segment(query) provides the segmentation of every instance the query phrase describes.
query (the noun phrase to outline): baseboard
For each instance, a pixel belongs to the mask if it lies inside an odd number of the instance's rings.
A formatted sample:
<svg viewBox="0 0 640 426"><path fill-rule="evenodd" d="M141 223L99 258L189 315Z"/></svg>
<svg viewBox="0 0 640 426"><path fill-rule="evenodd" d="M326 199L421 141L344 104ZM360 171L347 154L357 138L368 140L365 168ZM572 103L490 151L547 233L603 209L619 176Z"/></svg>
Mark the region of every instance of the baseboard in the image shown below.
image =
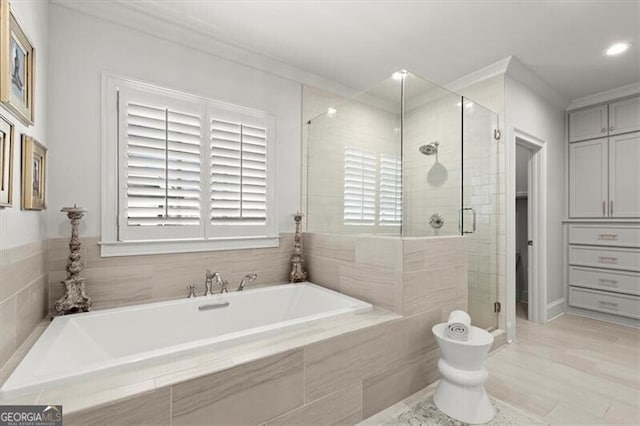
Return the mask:
<svg viewBox="0 0 640 426"><path fill-rule="evenodd" d="M599 312L591 311L579 308L569 307L567 313L579 316L614 324L639 329L640 327L640 320L613 315L608 314Z"/></svg>
<svg viewBox="0 0 640 426"><path fill-rule="evenodd" d="M565 298L561 298L547 304L546 311L546 323L552 320L565 313L566 309L565 308Z"/></svg>

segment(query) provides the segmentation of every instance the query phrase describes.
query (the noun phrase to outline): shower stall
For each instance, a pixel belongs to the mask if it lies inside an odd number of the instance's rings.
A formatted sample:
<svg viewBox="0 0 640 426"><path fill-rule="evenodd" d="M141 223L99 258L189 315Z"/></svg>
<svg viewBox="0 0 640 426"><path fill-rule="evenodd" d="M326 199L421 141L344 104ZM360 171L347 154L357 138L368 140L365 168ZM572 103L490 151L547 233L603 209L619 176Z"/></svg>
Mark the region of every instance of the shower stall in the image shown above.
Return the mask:
<svg viewBox="0 0 640 426"><path fill-rule="evenodd" d="M373 88L349 100L327 105L323 112L306 122L306 142L304 159L306 231L312 233L393 237L404 239L466 235L468 267L468 308L475 325L489 330L497 327L499 268L500 238L504 236L504 219L500 199L504 196L501 182L500 145L497 114L473 101L404 71L396 73Z"/></svg>

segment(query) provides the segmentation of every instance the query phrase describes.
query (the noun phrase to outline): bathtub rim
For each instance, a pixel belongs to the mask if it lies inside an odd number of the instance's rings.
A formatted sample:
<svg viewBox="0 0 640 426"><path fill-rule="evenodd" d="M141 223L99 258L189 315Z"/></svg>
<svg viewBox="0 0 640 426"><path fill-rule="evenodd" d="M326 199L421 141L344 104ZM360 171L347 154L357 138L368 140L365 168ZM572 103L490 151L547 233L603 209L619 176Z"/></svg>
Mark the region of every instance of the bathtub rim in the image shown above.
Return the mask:
<svg viewBox="0 0 640 426"><path fill-rule="evenodd" d="M77 383L80 378L89 374L99 379L107 376L111 373L124 373L129 372L144 363L155 365L185 356L190 353L199 354L210 352L215 356L213 346L218 345L219 349L248 342L258 336L267 338L282 331L290 331L317 321L341 316L347 314L358 314L372 311L374 308L372 304L330 289L307 281L299 283L289 283L269 285L260 288L246 289L242 292L235 292L198 297L190 299L175 299L93 311L65 316L54 317L53 319L13 371L0 387L0 403L52 388L53 383L62 386L69 386ZM241 297L243 292L257 293L280 290L284 287L293 288L301 284L327 293L336 294L352 303L356 307L347 307L291 320L282 321L263 326L170 346L114 359L100 363L100 368L96 369L95 364L91 364L85 368L76 370L61 378L57 376L45 376L35 384L33 381L19 387L6 388L24 361L30 359L31 350L39 343L43 346L53 341L67 324L81 317L103 316L123 311L133 311L178 304L195 303L200 304L207 300L218 300L222 297ZM51 333L45 333L51 328Z"/></svg>

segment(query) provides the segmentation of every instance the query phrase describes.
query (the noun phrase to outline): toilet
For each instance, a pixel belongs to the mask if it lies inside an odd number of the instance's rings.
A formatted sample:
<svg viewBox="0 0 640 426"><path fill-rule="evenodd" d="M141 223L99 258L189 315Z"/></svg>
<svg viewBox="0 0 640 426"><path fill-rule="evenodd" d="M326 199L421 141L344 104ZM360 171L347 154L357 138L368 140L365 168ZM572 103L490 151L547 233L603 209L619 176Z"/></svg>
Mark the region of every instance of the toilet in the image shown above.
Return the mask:
<svg viewBox="0 0 640 426"><path fill-rule="evenodd" d="M435 336L441 351L441 357L438 362L438 369L442 377L434 395L434 403L441 411L450 417L463 422L477 424L486 423L493 419L495 411L483 386L488 377L488 371L484 366L484 362L493 343L493 336L486 331L471 325L470 338L466 341L455 340L448 337L446 333L447 322L433 326L432 331Z"/></svg>

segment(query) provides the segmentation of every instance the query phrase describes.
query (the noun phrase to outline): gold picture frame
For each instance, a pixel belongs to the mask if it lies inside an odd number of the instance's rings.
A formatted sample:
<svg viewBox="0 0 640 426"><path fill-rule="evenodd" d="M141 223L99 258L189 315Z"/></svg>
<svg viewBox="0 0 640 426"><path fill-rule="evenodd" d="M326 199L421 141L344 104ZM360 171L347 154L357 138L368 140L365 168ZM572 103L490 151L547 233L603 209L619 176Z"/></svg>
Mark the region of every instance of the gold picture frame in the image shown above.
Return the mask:
<svg viewBox="0 0 640 426"><path fill-rule="evenodd" d="M47 159L47 149L33 138L23 134L22 141L22 209L29 210L42 210L46 208L46 181Z"/></svg>
<svg viewBox="0 0 640 426"><path fill-rule="evenodd" d="M0 102L26 126L34 125L34 115L35 49L25 34L17 19L12 12L8 0L0 0Z"/></svg>
<svg viewBox="0 0 640 426"><path fill-rule="evenodd" d="M14 125L1 116L0 117L0 207L12 207L13 182L13 169L14 137Z"/></svg>

